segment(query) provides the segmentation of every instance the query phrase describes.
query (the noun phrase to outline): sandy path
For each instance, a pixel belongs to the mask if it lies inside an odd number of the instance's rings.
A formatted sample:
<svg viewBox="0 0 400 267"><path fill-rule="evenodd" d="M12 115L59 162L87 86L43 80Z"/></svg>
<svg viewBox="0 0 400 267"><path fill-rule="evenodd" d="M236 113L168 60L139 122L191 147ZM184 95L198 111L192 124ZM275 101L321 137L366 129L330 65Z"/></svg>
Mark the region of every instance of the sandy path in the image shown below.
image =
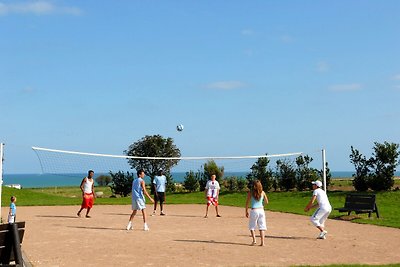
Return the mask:
<svg viewBox="0 0 400 267"><path fill-rule="evenodd" d="M308 220L309 217L282 213L267 212L268 224L266 247L255 247L249 246L251 240L247 227L248 220L244 216L244 208L220 206L222 218L216 218L213 208L208 219L203 218L205 206L201 205L167 205L167 216L149 217L150 232L142 231L142 219L140 215L134 219L134 230L127 232L125 228L130 212L130 206L102 206L96 205L93 210L91 219L79 218L75 215L79 207L75 206L55 207L18 207L18 221L26 220L26 232L23 244L23 249L33 266L188 266L235 266L252 265L281 266L307 264L317 265L339 263L358 263L371 264L400 263L400 229L363 225L342 221L328 220L327 227L329 232L327 240L316 240L317 231Z"/></svg>

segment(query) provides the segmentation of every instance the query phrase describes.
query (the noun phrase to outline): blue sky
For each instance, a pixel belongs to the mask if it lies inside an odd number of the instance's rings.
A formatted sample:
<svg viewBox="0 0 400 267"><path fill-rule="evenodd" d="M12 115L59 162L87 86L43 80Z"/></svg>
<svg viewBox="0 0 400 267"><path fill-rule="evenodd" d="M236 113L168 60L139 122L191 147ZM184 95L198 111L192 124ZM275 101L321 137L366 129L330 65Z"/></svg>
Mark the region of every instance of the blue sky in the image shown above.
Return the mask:
<svg viewBox="0 0 400 267"><path fill-rule="evenodd" d="M353 170L349 157L351 144L367 156L371 155L374 142L399 142L400 131L398 102L400 98L400 1L390 1L186 1L0 1L0 141L5 143L4 173L40 172L39 163L30 146L111 154L120 154L132 143L147 135L160 134L165 137L172 137L184 156L227 156L271 154L304 151L320 162L320 149L326 148L328 161L332 170ZM180 122L186 129L180 134L174 128Z"/></svg>

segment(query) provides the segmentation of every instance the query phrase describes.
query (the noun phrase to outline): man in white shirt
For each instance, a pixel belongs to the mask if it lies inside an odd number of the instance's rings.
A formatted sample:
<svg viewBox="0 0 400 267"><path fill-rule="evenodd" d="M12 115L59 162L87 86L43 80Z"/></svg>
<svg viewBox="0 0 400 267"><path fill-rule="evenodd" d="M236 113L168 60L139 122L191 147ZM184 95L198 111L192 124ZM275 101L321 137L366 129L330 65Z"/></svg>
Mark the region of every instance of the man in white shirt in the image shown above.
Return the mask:
<svg viewBox="0 0 400 267"><path fill-rule="evenodd" d="M304 211L308 212L311 208L318 207L309 220L319 229L320 233L317 239L325 239L328 232L324 229L325 227L325 223L332 209L326 193L322 188L322 182L317 180L317 181L312 182L313 188L313 194L311 199L305 208ZM318 200L316 204L312 204L316 201L314 200Z"/></svg>
<svg viewBox="0 0 400 267"><path fill-rule="evenodd" d="M163 208L165 200L166 182L166 177L167 176L163 175L163 170L159 169L158 173L159 174L154 177L153 181L154 191L154 208L152 216L156 214L157 203L159 200L160 204L160 215L166 215L164 212Z"/></svg>
<svg viewBox="0 0 400 267"><path fill-rule="evenodd" d="M206 214L205 214L204 218L207 218L208 216L208 209L211 204L215 206L216 214L217 217L222 217L219 215L218 208L218 199L220 187L219 183L216 180L216 175L214 174L212 175L211 176L211 180L208 181L205 188L205 196L207 200Z"/></svg>

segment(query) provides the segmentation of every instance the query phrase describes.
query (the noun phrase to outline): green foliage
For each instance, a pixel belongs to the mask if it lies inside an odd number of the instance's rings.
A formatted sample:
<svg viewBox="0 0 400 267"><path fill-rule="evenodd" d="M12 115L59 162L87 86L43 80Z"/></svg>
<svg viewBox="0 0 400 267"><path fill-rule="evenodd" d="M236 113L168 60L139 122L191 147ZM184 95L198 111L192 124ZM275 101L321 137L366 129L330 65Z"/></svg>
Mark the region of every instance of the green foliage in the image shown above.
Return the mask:
<svg viewBox="0 0 400 267"><path fill-rule="evenodd" d="M206 185L207 181L211 179L211 175L215 174L216 175L216 179L219 183L223 177L224 173L224 167L219 167L214 160L208 160L203 166L204 173L200 173L199 179L200 189L200 190L204 190Z"/></svg>
<svg viewBox="0 0 400 267"><path fill-rule="evenodd" d="M227 177L225 177L221 182L221 187L225 190L223 191L234 192L239 192L243 191L247 189L247 180L241 177L231 176Z"/></svg>
<svg viewBox="0 0 400 267"><path fill-rule="evenodd" d="M200 182L199 184L200 177L200 173L198 172L196 173L192 171L188 172L186 172L186 176L185 174L183 185L186 190L190 192L194 192L199 191L200 187Z"/></svg>
<svg viewBox="0 0 400 267"><path fill-rule="evenodd" d="M398 149L400 144L389 143L385 141L384 144L382 144L375 142L374 151L373 155L370 160L370 164L374 172L370 181L370 189L377 191L390 190L394 183L393 177L398 163L399 152Z"/></svg>
<svg viewBox="0 0 400 267"><path fill-rule="evenodd" d="M172 176L169 172L165 174L166 178L166 192L175 192L176 190L176 186Z"/></svg>
<svg viewBox="0 0 400 267"><path fill-rule="evenodd" d="M331 183L332 173L331 175L330 169L328 165L328 163L327 161L325 165L326 179L326 186L329 186ZM322 182L323 180L323 171L322 169L317 171L319 176L319 178Z"/></svg>
<svg viewBox="0 0 400 267"><path fill-rule="evenodd" d="M270 161L268 157L261 157L263 158L258 158L258 160L253 164L251 168L251 172L248 174L246 178L249 184L253 181L258 179L261 183L264 191L269 192L273 185L273 171L267 167Z"/></svg>
<svg viewBox="0 0 400 267"><path fill-rule="evenodd" d="M111 190L113 194L120 195L124 197L128 196L131 192L132 187L132 183L134 179L134 177L133 173L127 172L125 173L120 171L116 173L109 172L112 178L112 182L110 186Z"/></svg>
<svg viewBox="0 0 400 267"><path fill-rule="evenodd" d="M180 150L175 145L172 138L165 138L160 135L153 135L151 136L147 135L135 143L130 145L128 149L123 152L128 156L145 157L154 157L177 158L181 156ZM132 168L136 170L143 169L147 175L151 177L151 183L153 183L154 176L158 173L159 169L162 169L164 173L170 173L171 168L178 164L179 159L165 160L139 159L135 158L129 158L128 161ZM152 194L155 188L151 187Z"/></svg>
<svg viewBox="0 0 400 267"><path fill-rule="evenodd" d="M309 167L309 165L313 160L313 158L307 155L303 156L304 155L299 155L295 160L297 166L296 173L296 187L298 191L302 191L306 189L312 189L311 182L316 180L320 178L318 176L318 172L319 171L314 168Z"/></svg>
<svg viewBox="0 0 400 267"><path fill-rule="evenodd" d="M368 159L364 156L356 149L351 146L350 162L355 166L356 173L353 176L353 185L357 191L365 191L369 188L376 191L390 190L394 183L394 179L393 179L396 168L399 163L398 158L400 154L398 150L399 144L390 143L386 141L382 144L375 142L373 147L374 152L372 156Z"/></svg>
<svg viewBox="0 0 400 267"><path fill-rule="evenodd" d="M283 190L288 191L295 188L296 182L296 171L293 165L293 163L288 160L277 160L276 165L277 165L276 176L277 182L279 186L280 189Z"/></svg>
<svg viewBox="0 0 400 267"><path fill-rule="evenodd" d="M96 176L95 180L97 183L97 185L102 186L107 186L110 182L111 184L112 179L110 175L101 175L97 177Z"/></svg>

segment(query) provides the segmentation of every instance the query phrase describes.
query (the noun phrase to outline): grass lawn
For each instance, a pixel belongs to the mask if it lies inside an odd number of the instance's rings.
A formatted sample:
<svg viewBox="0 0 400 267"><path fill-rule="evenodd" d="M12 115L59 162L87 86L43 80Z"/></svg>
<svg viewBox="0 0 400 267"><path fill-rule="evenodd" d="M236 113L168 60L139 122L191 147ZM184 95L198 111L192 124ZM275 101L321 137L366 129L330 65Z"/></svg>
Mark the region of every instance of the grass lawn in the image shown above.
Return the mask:
<svg viewBox="0 0 400 267"><path fill-rule="evenodd" d="M13 188L3 187L2 202L2 206L8 206L10 202L10 196L14 194L17 198L17 206L74 205L80 205L81 201L81 192L79 187L56 187L46 188L24 189L19 190ZM400 191L394 191L390 192L377 192L377 203L381 218L378 219L374 213L369 219L367 214L362 214L355 216L351 216L353 222L370 224L400 228ZM311 191L306 192L271 192L267 194L270 202L266 207L267 210L291 213L303 215L310 215L311 213L305 213L303 210L311 197ZM194 193L183 193L167 194L167 204L205 204L203 191ZM96 205L130 205L131 201L131 197L122 197L112 198L110 187L96 187L97 192L103 192L103 198L96 198ZM235 193L222 192L219 201L222 205L244 207L246 198L246 192ZM347 191L334 191L328 193L329 198L333 208L343 207ZM338 218L346 214L333 210L329 218Z"/></svg>

